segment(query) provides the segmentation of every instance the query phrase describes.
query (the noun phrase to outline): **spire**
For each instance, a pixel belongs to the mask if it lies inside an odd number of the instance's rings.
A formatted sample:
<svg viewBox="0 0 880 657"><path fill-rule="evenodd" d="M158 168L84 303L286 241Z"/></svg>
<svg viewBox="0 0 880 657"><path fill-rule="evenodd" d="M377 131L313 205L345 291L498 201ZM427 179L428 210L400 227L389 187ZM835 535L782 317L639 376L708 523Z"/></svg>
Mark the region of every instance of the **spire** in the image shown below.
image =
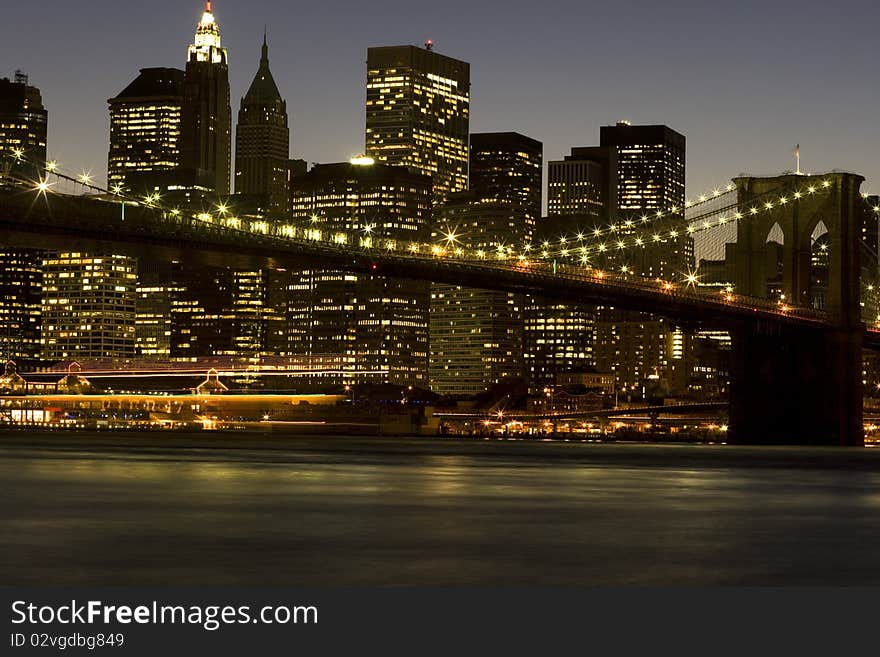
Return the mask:
<svg viewBox="0 0 880 657"><path fill-rule="evenodd" d="M262 54L258 70L242 103L251 104L267 104L282 99L269 67L267 33L264 31L264 38L262 46Z"/></svg>
<svg viewBox="0 0 880 657"><path fill-rule="evenodd" d="M188 49L188 60L194 57L199 61L209 61L215 63L225 62L226 58L225 51L222 47L219 27L213 13L213 4L212 0L206 0L204 12L196 28L194 43Z"/></svg>

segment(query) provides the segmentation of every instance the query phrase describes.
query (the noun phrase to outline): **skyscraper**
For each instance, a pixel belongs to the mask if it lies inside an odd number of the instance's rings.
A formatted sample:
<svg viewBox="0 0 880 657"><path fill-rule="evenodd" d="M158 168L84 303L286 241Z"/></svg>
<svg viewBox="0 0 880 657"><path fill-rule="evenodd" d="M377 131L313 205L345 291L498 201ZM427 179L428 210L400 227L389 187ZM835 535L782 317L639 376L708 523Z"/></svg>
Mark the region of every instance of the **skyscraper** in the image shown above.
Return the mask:
<svg viewBox="0 0 880 657"><path fill-rule="evenodd" d="M479 200L506 203L517 217L515 237L519 239L530 238L541 215L543 143L513 131L497 133L475 133L470 136L469 188Z"/></svg>
<svg viewBox="0 0 880 657"><path fill-rule="evenodd" d="M227 50L222 47L219 28L214 16L211 0L207 0L204 12L197 26L194 42L188 49L184 83L184 100L182 112L181 151L181 165L186 170L196 172L196 179L206 178L218 195L227 195L230 189L231 151L231 114Z"/></svg>
<svg viewBox="0 0 880 657"><path fill-rule="evenodd" d="M39 359L40 345L42 264L43 252L31 249L1 249L0 254L0 358L12 359L25 363ZM0 154L13 156L0 160L0 189L5 185L14 185L16 180L32 181L43 175L46 159L47 111L43 105L39 89L29 85L27 76L17 71L14 80L0 79Z"/></svg>
<svg viewBox="0 0 880 657"><path fill-rule="evenodd" d="M548 162L548 216L570 216L572 225L569 229L583 229L606 223L615 216L617 207L617 171L616 150L605 147L581 147L571 149L571 153L562 160Z"/></svg>
<svg viewBox="0 0 880 657"><path fill-rule="evenodd" d="M684 136L664 125L646 125L636 126L620 121L614 126L602 126L600 132L600 146L613 149L616 154L617 194L617 214L620 219L635 218L645 215L652 218L657 212L670 213L674 209L683 212L685 200L685 178L686 140ZM635 268L640 275L651 278L656 277L678 279L694 269L694 252L693 237L685 233L676 240L657 246L649 246L636 255Z"/></svg>
<svg viewBox="0 0 880 657"><path fill-rule="evenodd" d="M442 395L463 397L478 394L507 378L522 376L522 317L523 295L432 282L430 316L430 383L432 391ZM445 240L453 247L461 245L473 250L481 250L490 258L497 252L498 247L507 246L520 240L526 231L524 214L515 212L513 204L491 200L481 200L473 190L450 195L446 202L435 209L434 242Z"/></svg>
<svg viewBox="0 0 880 657"><path fill-rule="evenodd" d="M5 176L22 177L28 180L34 180L36 175L42 174L46 160L46 145L48 113L43 105L40 90L28 84L28 76L17 70L13 82L6 78L0 79L0 153L13 156L13 159L5 158L0 164L0 186Z"/></svg>
<svg viewBox="0 0 880 657"><path fill-rule="evenodd" d="M366 127L366 154L386 164L410 167L432 177L434 202L442 202L449 193L466 189L468 178L468 147L470 100L470 64L434 52L429 41L425 49L412 46L369 47L367 61Z"/></svg>
<svg viewBox="0 0 880 657"><path fill-rule="evenodd" d="M428 373L428 324L429 286L424 282L330 270L308 269L292 273L289 319L290 353L294 355L341 355L352 371L349 381L354 380L355 370L361 372L360 379L404 385L426 386ZM308 221L313 230L332 235L337 231L362 234L364 240L391 239L404 249L407 242L425 241L428 237L431 200L431 183L428 177L403 168L377 163L368 158L357 158L351 163L318 165L306 174L293 179L291 194L293 218Z"/></svg>
<svg viewBox="0 0 880 657"><path fill-rule="evenodd" d="M600 147L610 149L615 153L617 186L617 221L648 219L653 230L661 229L667 222L680 220L685 201L685 175L686 141L684 136L664 125L633 126L624 121L612 126L603 126L600 131ZM649 379L661 381L663 385L674 388L672 378L674 361L680 360L684 352L682 346L690 339L662 318L611 308L600 308L597 313L596 334L594 357L598 367L616 374L618 384L641 396L649 394ZM646 277L679 280L694 268L694 239L683 230L681 236L674 240L657 245L653 243L627 254L627 262L637 274ZM657 212L665 214L666 218L656 219Z"/></svg>
<svg viewBox="0 0 880 657"><path fill-rule="evenodd" d="M437 208L434 224L435 240L448 235L462 245L491 254L500 247L520 244L531 236L541 212L543 143L517 133L474 133L470 139L470 191L450 195L445 203ZM522 376L523 295L485 290L461 286L435 283L431 287L430 341L431 345L430 377L432 390L442 395L467 396L483 392L503 379Z"/></svg>
<svg viewBox="0 0 880 657"><path fill-rule="evenodd" d="M108 100L110 116L110 137L108 159L108 185L111 189L118 184L137 193L151 187L166 174L176 171L180 166L181 116L184 98L184 71L172 68L143 68L137 78L116 96Z"/></svg>
<svg viewBox="0 0 880 657"><path fill-rule="evenodd" d="M288 204L289 144L290 137L286 104L282 98L269 68L268 46L264 36L259 68L248 90L241 102L236 131L235 190L237 194L253 195L259 198L261 207L272 213L284 213Z"/></svg>

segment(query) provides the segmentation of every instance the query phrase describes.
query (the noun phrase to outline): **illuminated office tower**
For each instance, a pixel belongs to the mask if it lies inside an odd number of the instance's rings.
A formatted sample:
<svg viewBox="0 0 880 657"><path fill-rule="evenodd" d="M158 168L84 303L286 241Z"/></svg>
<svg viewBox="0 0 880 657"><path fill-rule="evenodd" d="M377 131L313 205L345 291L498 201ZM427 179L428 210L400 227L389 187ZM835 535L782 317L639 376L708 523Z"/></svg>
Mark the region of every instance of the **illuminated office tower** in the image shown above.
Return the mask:
<svg viewBox="0 0 880 657"><path fill-rule="evenodd" d="M472 134L470 148L470 191L450 195L446 203L436 209L433 240L438 241L447 236L456 244L493 254L501 247L520 244L531 236L541 212L543 144L516 132ZM431 285L430 342L431 346L430 379L432 390L439 394L453 396L472 396L507 378L520 378L523 374L522 343L524 295L436 283Z"/></svg>
<svg viewBox="0 0 880 657"><path fill-rule="evenodd" d="M498 133L473 133L470 138L470 155L469 188L480 201L494 201L508 204L517 218L516 230L507 236L507 240L530 238L541 215L543 146L541 142L515 132Z"/></svg>
<svg viewBox="0 0 880 657"><path fill-rule="evenodd" d="M580 147L571 149L571 153L562 160L548 162L548 216L565 216L575 218L570 229L589 229L606 223L615 215L617 201L616 153L614 149L599 147Z"/></svg>
<svg viewBox="0 0 880 657"><path fill-rule="evenodd" d="M137 355L146 358L166 359L171 357L173 306L183 289L173 282L173 264L166 260L153 260L144 258L138 261L136 297L136 325L135 338Z"/></svg>
<svg viewBox="0 0 880 657"><path fill-rule="evenodd" d="M136 330L136 262L133 258L117 255L99 256L76 253L61 253L47 256L43 261L42 330L43 359L53 361L72 359L108 359L129 358L135 356Z"/></svg>
<svg viewBox="0 0 880 657"><path fill-rule="evenodd" d="M5 249L0 252L0 358L7 360L15 360L21 365L38 360L40 355L41 304L42 282L42 264L43 252L30 249Z"/></svg>
<svg viewBox="0 0 880 657"><path fill-rule="evenodd" d="M154 182L177 170L180 165L181 115L183 103L184 71L172 68L145 68L121 93L108 100L110 117L110 136L108 160L108 185L111 189L118 185L132 191L142 192L152 187Z"/></svg>
<svg viewBox="0 0 880 657"><path fill-rule="evenodd" d="M174 261L171 266L171 285L176 289L171 298L171 357L176 358L206 357L229 353L233 348L232 279L233 270L229 268L207 267L188 262Z"/></svg>
<svg viewBox="0 0 880 657"><path fill-rule="evenodd" d="M260 355L280 355L287 353L286 311L290 274L287 270L272 268L241 270L224 267L208 267L186 262L174 262L171 267L169 281L171 326L170 355L174 358L188 358L222 356L242 357Z"/></svg>
<svg viewBox="0 0 880 657"><path fill-rule="evenodd" d="M43 105L40 90L28 84L28 76L17 70L14 79L0 78L0 154L7 156L0 163L0 185L4 185L4 178L8 176L32 181L44 171L46 160L46 145L48 113Z"/></svg>
<svg viewBox="0 0 880 657"><path fill-rule="evenodd" d="M367 56L366 145L367 155L387 164L408 167L432 177L434 203L442 202L449 193L466 190L468 179L470 89L469 64L434 52L429 41L425 49L412 46L369 47Z"/></svg>
<svg viewBox="0 0 880 657"><path fill-rule="evenodd" d="M256 197L264 211L283 214L287 208L289 185L288 178L291 166L289 160L289 142L290 136L286 103L281 96L269 68L268 46L264 36L259 68L246 94L242 99L237 121L235 168L235 193Z"/></svg>
<svg viewBox="0 0 880 657"><path fill-rule="evenodd" d="M288 312L290 353L294 355L339 355L349 370L360 372L359 380L426 387L428 375L428 328L429 286L424 282L331 270L310 269L293 272ZM316 165L307 174L293 178L291 197L293 218L308 222L313 230L332 235L336 231L351 232L369 240L392 239L403 249L409 241L422 242L428 240L431 202L431 182L428 177L406 169L373 162L370 158L356 158L350 163Z"/></svg>
<svg viewBox="0 0 880 657"><path fill-rule="evenodd" d="M19 364L29 365L40 357L40 341L42 262L44 252L32 249L0 249L0 358L16 360ZM46 159L47 111L43 105L39 89L29 85L27 76L18 71L12 81L6 78L0 79L0 154L13 157L0 160L0 188L6 185L15 185L17 180L33 181L44 175Z"/></svg>
<svg viewBox="0 0 880 657"><path fill-rule="evenodd" d="M188 49L184 81L184 101L182 111L181 142L181 165L185 170L195 172L196 180L207 180L211 188L219 195L227 195L230 189L231 151L231 113L227 50L222 47L219 28L213 13L212 2L208 0L203 14L197 26L194 42Z"/></svg>
<svg viewBox="0 0 880 657"><path fill-rule="evenodd" d="M595 328L595 313L593 307L538 298L528 298L524 317L524 363L530 393L539 393L546 387L555 385L560 374L579 371L592 371L595 366L593 355L593 340Z"/></svg>
<svg viewBox="0 0 880 657"><path fill-rule="evenodd" d="M616 155L617 189L617 214L619 219L640 219L643 215L649 217L653 225L658 228L664 225L664 219L654 219L659 211L665 214L683 210L685 202L685 178L686 140L684 136L664 125L651 125L635 126L621 121L614 126L603 126L600 130L600 146L614 150ZM633 263L636 273L649 278L658 277L679 280L695 268L693 238L685 232L678 239L658 246L649 246L634 255Z"/></svg>
<svg viewBox="0 0 880 657"><path fill-rule="evenodd" d="M435 284L431 284L430 328L430 384L433 392L446 396L467 397L483 392L506 378L522 377L522 319L523 295L447 284ZM499 201L481 200L473 190L450 195L446 203L435 209L433 243L447 243L449 248L463 247L483 252L490 259L502 248L518 242L527 230L524 213L515 211L512 204Z"/></svg>
<svg viewBox="0 0 880 657"><path fill-rule="evenodd" d="M631 125L625 121L600 128L600 146L615 150L617 162L617 221L648 219L653 230L664 230L669 222L680 221L685 202L686 138L665 125ZM678 394L684 389L686 377L682 373L687 369L682 361L692 338L661 319L644 314L613 309L600 309L597 318L597 341L595 347L597 361L613 370L621 387L627 386L642 396L649 396L651 387L657 381L672 394ZM655 246L651 244L632 253L627 262L639 276L680 280L695 268L693 238L682 230L680 238ZM666 216L657 220L657 212Z"/></svg>

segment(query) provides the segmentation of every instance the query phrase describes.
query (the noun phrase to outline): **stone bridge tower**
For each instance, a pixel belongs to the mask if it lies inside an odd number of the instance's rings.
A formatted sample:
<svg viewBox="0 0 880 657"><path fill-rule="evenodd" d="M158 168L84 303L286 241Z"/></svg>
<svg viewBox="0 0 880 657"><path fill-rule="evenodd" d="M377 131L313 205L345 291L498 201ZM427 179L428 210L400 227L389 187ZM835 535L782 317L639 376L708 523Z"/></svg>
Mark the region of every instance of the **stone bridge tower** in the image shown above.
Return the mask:
<svg viewBox="0 0 880 657"><path fill-rule="evenodd" d="M860 310L860 247L863 203L859 191L863 177L849 173L832 173L820 176L788 175L767 178L747 177L736 178L739 210L744 215L737 225L737 243L728 246L736 293L750 296L777 298L784 295L784 303L818 307L828 313L828 325L793 328L770 322L745 323L732 330L730 440L740 443L772 443L862 445L862 342L864 329ZM764 195L770 194L777 207L750 217L749 208L764 205ZM816 276L816 262L822 263L821 294ZM786 203L777 202L784 195Z"/></svg>

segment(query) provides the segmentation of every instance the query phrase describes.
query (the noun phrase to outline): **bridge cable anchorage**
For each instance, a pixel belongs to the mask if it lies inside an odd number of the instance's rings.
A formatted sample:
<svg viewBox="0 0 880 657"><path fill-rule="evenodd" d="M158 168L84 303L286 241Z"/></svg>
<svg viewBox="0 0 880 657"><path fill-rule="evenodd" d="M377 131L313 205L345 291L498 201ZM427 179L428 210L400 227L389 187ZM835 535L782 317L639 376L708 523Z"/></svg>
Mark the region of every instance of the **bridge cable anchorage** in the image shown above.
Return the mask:
<svg viewBox="0 0 880 657"><path fill-rule="evenodd" d="M182 210L164 203L158 193L136 198L118 185L108 190L92 183L89 174L67 174L54 160L45 164L46 176L24 183L41 194L49 189L48 175L100 193L104 202L140 206L159 213L163 218L181 222L195 220L191 228L265 236L269 239L281 239L293 242L319 244L333 251L343 250L354 255L371 256L383 251L391 255L399 251L416 260L456 261L472 264L483 263L483 269L489 272L504 268L520 272L532 270L540 264L552 266L553 276L626 287L654 293L660 292L698 298L722 305L742 305L778 314L805 313L815 319L822 319L809 308L775 304L769 307L766 299L735 296L732 290L724 290L721 298L696 291L696 273L688 272L680 282L641 278L629 265L621 265L619 275L589 266L589 255L608 251L607 243L589 244L568 248L564 237L559 248L551 248L549 241L536 251L529 241L518 250L512 245L499 245L493 249L470 249L460 245L454 229L444 236L445 244L389 239L374 235L376 224L365 225L360 233L324 230L320 217L313 215L309 220L282 224L259 217L236 217L225 203L218 204L214 212L192 213L187 219ZM753 200L747 206L728 215L729 210L739 205L729 204L719 209L680 219L686 229L672 228L666 234L654 233L650 241L665 243L681 235L697 233L734 221L743 220L829 188L832 184L826 179L818 185L797 189L789 195L775 190ZM622 251L629 247L644 247L646 240L639 236L625 235L612 246ZM701 198L689 207L699 207L711 200ZM714 199L726 196L731 190L713 195ZM20 163L24 158L16 156L15 161ZM612 227L616 233L619 224Z"/></svg>

